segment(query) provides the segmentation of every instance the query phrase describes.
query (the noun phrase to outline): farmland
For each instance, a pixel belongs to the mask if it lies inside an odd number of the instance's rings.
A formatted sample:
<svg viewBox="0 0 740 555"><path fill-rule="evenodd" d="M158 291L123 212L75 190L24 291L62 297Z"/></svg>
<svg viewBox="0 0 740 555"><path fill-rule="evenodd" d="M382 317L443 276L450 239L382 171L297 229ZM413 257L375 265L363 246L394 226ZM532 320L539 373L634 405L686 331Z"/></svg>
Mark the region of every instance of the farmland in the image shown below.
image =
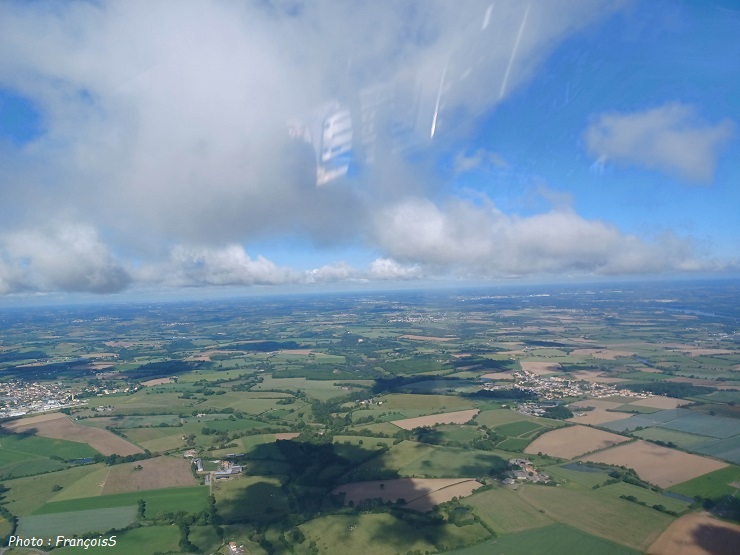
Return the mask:
<svg viewBox="0 0 740 555"><path fill-rule="evenodd" d="M666 542L684 541L691 526L670 527L703 508L734 522L740 472L734 463L740 456L740 355L732 325L724 317L696 316L691 326L645 301L647 291L588 293L576 287L544 296L432 293L420 307L412 293L251 299L246 301L119 307L68 307L34 317L8 312L0 352L0 375L10 392L33 391L33 379L55 384L38 391L74 391L85 401L61 411L7 417L0 433L0 473L4 489L0 503L24 533L58 531L98 533L120 527L119 542L110 552L156 553L177 550L184 536L205 552L226 552L220 539L238 541L254 554L342 553L350 542L377 554L448 550L452 553L637 553ZM13 523L2 513L0 533L9 534ZM81 553L80 548L63 548L59 553Z"/></svg>
<svg viewBox="0 0 740 555"><path fill-rule="evenodd" d="M585 453L600 450L628 441L622 436L582 426L572 426L551 431L539 437L526 448L524 452L532 454L540 452L553 456L568 459L572 459Z"/></svg>
<svg viewBox="0 0 740 555"><path fill-rule="evenodd" d="M636 470L641 478L662 487L668 487L726 467L726 463L659 446L643 441L637 441L586 456L584 460L609 464L619 466L628 466Z"/></svg>

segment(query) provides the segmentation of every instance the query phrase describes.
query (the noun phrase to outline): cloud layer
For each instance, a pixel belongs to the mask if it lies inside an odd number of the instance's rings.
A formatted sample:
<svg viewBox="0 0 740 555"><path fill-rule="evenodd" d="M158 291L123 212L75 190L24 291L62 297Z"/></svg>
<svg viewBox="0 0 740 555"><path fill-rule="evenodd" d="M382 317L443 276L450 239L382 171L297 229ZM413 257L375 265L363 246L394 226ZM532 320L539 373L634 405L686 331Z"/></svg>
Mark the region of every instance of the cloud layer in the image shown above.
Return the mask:
<svg viewBox="0 0 740 555"><path fill-rule="evenodd" d="M713 176L719 152L733 134L734 124L728 119L713 124L700 120L694 107L676 102L639 112L602 114L595 119L584 134L590 154L601 161L614 160L620 163L660 170L691 181L709 183Z"/></svg>
<svg viewBox="0 0 740 555"><path fill-rule="evenodd" d="M400 280L456 276L487 278L541 274L608 274L705 268L689 242L673 236L648 240L626 235L604 222L583 219L567 206L527 217L500 211L484 195L476 203L458 199L429 161L450 151L461 152L452 164L457 175L488 167L507 167L508 159L470 143L470 122L496 108L531 78L550 53L564 40L619 8L621 2L578 0L423 2L234 2L213 0L174 2L0 2L0 87L29 99L40 111L43 133L22 145L0 144L0 293L64 290L108 293L134 286L266 285L350 281ZM424 156L410 157L381 146L392 142L395 130L379 126L375 162L350 179L316 188L315 154L308 145L287 140L286 121L309 117L316 108L335 98L348 105L379 86L405 91L415 100L414 145ZM711 175L719 148L732 131L728 123L703 124L686 105L673 104L641 113L601 115L585 134L592 155L675 172L700 181ZM315 268L283 267L244 246L263 240L297 238L316 249L357 248L367 262L354 266L340 260Z"/></svg>

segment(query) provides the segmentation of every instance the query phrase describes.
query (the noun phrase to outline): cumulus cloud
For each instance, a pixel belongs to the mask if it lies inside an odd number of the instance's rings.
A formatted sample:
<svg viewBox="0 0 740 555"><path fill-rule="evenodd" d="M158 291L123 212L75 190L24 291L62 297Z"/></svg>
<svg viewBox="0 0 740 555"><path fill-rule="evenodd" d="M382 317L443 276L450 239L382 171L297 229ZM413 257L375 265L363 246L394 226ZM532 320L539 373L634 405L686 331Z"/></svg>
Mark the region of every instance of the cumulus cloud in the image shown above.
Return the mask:
<svg viewBox="0 0 740 555"><path fill-rule="evenodd" d="M597 116L585 132L586 144L591 155L601 163L610 159L620 163L660 170L696 182L708 182L712 179L720 150L733 134L734 124L727 119L713 124L700 119L694 107L676 102L639 112L627 113L608 113Z"/></svg>
<svg viewBox="0 0 740 555"><path fill-rule="evenodd" d="M0 269L0 279L3 273L7 276L2 280L8 293L24 289L43 290L58 290L76 292L111 293L123 290L131 283L131 277L123 266L114 256L92 227L76 224L61 224L43 229L15 232L0 237L0 248L6 252L6 258L11 261L4 272Z"/></svg>
<svg viewBox="0 0 740 555"><path fill-rule="evenodd" d="M564 205L543 213L530 216L507 215L499 210L489 200L479 204L455 199L442 208L426 199L408 199L389 208L378 218L377 239L390 255L404 264L418 264L435 274L444 273L466 277L513 277L537 275L604 275L635 274L689 270L718 270L716 262L704 260L697 253L691 241L667 234L650 241L622 233L614 227L598 221L584 219Z"/></svg>
<svg viewBox="0 0 740 555"><path fill-rule="evenodd" d="M606 224L582 219L566 208L527 218L504 214L487 202L441 201L449 194L428 160L460 150L453 167L458 174L508 164L499 153L467 146L468 123L491 110L522 86L561 41L621 6L620 1L568 0L424 2L362 1L231 2L219 0L176 2L0 2L0 86L31 100L41 113L41 135L20 146L0 144L0 294L24 290L119 291L133 283L173 286L286 284L349 281L418 279L441 272L487 276L566 271L606 273L646 267L675 268L694 256L680 239L666 240L666 248L623 235ZM304 143L288 141L286 121L307 118L332 99L349 105L380 90L393 90L416 103L410 108L399 100L398 114L413 114L407 129L410 144L426 153L413 161L387 146L399 129L379 124L373 162L343 182L316 187L316 152ZM302 240L314 246L353 246L378 258L361 269L339 262L312 269L282 267L244 245L272 238ZM632 150L622 155L609 134L624 135L618 115L604 116L595 123L594 155L632 162ZM695 155L697 167L713 157L727 131L699 123L691 128L709 147ZM684 145L684 115L665 128L678 128L672 144ZM48 221L85 222L52 226Z"/></svg>
<svg viewBox="0 0 740 555"><path fill-rule="evenodd" d="M250 257L241 245L231 245L220 248L198 247L179 245L172 249L168 261L162 264L141 269L139 275L141 282L160 283L170 287L188 287L214 285L218 286L241 285L270 285L296 283L300 278L299 274L292 269L281 267L262 256Z"/></svg>

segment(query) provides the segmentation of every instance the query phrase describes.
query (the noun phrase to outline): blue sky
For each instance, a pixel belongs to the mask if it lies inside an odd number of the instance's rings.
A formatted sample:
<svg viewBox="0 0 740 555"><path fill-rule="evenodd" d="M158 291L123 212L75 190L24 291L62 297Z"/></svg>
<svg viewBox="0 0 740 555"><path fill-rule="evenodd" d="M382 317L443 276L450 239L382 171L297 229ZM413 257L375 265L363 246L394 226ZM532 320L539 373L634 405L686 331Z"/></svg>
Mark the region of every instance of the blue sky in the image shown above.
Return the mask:
<svg viewBox="0 0 740 555"><path fill-rule="evenodd" d="M395 2L210 2L7 2L0 4L0 299L57 294L113 294L221 287L371 287L418 283L588 280L626 277L737 276L740 261L740 77L740 11L734 2L520 1L408 2L402 10ZM315 178L323 118L346 110L352 117L353 170L348 175L317 185ZM299 140L288 138L297 121L305 132ZM367 99L383 96L379 109Z"/></svg>

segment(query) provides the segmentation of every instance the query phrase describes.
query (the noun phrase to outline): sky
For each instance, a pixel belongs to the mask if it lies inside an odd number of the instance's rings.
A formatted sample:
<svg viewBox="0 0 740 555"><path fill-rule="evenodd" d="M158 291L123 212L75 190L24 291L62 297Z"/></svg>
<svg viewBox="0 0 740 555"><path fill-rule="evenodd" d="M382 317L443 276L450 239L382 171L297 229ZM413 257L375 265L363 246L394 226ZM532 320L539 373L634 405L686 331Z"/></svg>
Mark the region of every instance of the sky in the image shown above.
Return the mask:
<svg viewBox="0 0 740 555"><path fill-rule="evenodd" d="M331 1L34 1L0 1L0 301L58 295L119 297L144 291L173 296L179 292L364 287L445 283L487 283L709 276L736 277L740 274L740 10L735 1L601 1L597 0ZM318 179L326 165L322 147L349 145L336 178ZM343 128L339 114L350 114L352 131Z"/></svg>

